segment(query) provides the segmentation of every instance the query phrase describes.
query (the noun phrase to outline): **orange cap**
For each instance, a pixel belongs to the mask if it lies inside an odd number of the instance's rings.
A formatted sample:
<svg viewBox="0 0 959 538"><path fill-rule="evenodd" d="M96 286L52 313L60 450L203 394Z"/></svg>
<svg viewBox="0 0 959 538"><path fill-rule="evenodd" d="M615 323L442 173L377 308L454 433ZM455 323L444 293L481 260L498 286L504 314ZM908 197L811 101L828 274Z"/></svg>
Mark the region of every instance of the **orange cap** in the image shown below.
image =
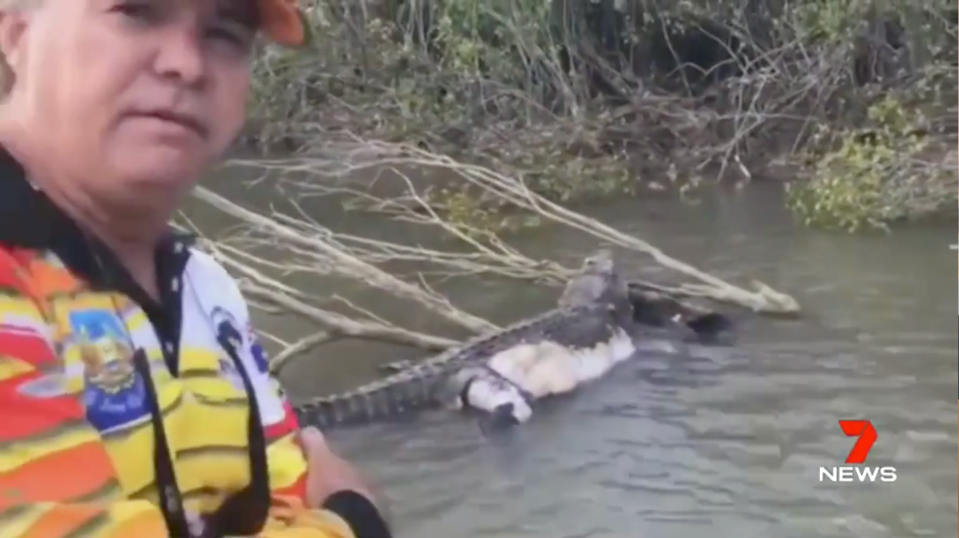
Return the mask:
<svg viewBox="0 0 959 538"><path fill-rule="evenodd" d="M304 46L308 41L309 33L305 19L297 4L297 0L258 0L261 18L262 30L267 37L277 44L292 47Z"/></svg>

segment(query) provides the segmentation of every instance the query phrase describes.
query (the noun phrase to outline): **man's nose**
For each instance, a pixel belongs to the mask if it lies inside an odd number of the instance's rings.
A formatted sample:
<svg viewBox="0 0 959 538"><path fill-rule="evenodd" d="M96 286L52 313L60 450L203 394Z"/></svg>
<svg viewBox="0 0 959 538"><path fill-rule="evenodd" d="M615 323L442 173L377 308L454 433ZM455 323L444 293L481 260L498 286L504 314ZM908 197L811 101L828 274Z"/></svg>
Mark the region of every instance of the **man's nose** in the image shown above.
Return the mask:
<svg viewBox="0 0 959 538"><path fill-rule="evenodd" d="M194 87L202 85L205 78L205 60L202 40L195 28L180 27L185 25L176 25L165 32L160 42L155 68L158 74L162 77L183 85Z"/></svg>

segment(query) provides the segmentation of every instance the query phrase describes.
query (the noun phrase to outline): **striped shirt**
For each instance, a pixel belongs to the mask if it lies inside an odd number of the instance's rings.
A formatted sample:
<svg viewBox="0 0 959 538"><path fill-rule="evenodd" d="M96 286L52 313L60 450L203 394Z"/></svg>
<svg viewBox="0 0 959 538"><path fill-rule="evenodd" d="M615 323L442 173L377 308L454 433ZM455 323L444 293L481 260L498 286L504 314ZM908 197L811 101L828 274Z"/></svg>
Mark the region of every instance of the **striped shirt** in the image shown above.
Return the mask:
<svg viewBox="0 0 959 538"><path fill-rule="evenodd" d="M268 372L265 355L250 324L248 309L235 282L217 262L179 238L170 239L169 256L161 270L166 318L119 280L116 286L91 278L90 260L61 247L77 233L41 194L25 196L22 185L11 188L7 169L0 177L0 474L0 538L111 537L157 538L170 536L160 503L153 455L157 440L151 417L160 416L185 518L199 532L205 515L213 513L228 497L251 483L250 399L243 377L252 385L264 434L271 505L261 536L280 538L354 538L352 526L333 510L312 510L305 507L306 460L296 439L297 423L291 407ZM135 369L134 353L145 355L150 382ZM218 337L227 334L236 344L233 355L225 351ZM43 215L12 228L13 212L21 218Z"/></svg>

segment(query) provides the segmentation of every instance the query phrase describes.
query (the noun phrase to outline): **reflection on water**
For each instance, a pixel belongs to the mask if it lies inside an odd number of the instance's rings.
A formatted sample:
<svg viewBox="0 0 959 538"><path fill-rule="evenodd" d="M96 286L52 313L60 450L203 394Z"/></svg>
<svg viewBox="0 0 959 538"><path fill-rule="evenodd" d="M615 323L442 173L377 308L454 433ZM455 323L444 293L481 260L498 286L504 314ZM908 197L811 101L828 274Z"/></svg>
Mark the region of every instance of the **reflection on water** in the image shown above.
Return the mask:
<svg viewBox="0 0 959 538"><path fill-rule="evenodd" d="M401 536L484 536L546 538L701 537L705 531L718 538L949 537L958 533L957 393L959 344L952 312L952 230L912 229L891 236L847 237L795 230L770 188L757 188L734 194L724 193L685 210L668 201L627 201L592 211L606 222L655 242L671 254L726 277L753 276L796 296L811 314L803 321L748 320L737 348L698 350L691 358L651 358L624 365L617 374L572 396L543 405L531 424L502 437L485 439L473 421L444 414L427 415L401 424L380 425L333 433L333 441L383 486L391 501ZM334 350L323 367L307 362L291 368L285 381L301 397L329 385L330 376L348 383L371 377L375 363L402 358L393 349L354 344ZM896 483L818 484L818 466L841 465L854 440L841 434L837 419L870 418L880 433L869 463L898 467ZM505 322L544 306L552 298L541 290L478 287L455 290L462 303ZM587 239L546 230L521 239L527 252L577 257L595 246ZM636 273L659 276L639 258L626 260Z"/></svg>

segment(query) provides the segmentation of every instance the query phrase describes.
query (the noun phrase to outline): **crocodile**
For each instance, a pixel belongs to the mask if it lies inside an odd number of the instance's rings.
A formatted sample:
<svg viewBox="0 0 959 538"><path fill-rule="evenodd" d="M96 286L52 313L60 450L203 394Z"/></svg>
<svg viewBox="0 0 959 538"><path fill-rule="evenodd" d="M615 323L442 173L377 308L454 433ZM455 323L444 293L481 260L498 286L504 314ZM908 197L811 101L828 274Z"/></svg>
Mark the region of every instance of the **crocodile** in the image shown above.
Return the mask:
<svg viewBox="0 0 959 538"><path fill-rule="evenodd" d="M633 355L638 334L634 328L632 305L628 300L627 289L618 276L609 253L601 251L584 260L580 271L569 282L557 308L508 326L498 331L473 338L436 356L407 365L397 372L348 392L314 399L295 407L302 423L324 428L363 424L429 408L468 408L498 416L507 416L517 423L525 422L532 415L527 411L532 402L549 395L569 392L584 383L599 378L615 365Z"/></svg>

